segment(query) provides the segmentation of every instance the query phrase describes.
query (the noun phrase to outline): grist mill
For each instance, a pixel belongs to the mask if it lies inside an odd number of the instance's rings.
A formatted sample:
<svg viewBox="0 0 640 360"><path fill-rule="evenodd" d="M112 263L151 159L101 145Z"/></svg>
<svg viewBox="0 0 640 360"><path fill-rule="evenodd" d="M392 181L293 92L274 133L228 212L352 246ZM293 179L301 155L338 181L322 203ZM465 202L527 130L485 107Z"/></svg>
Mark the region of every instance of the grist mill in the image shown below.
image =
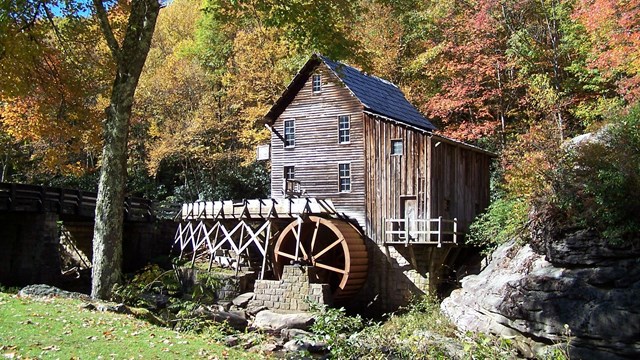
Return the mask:
<svg viewBox="0 0 640 360"><path fill-rule="evenodd" d="M309 59L265 116L265 124L272 132L270 144L258 147L258 160L271 161L271 199L204 201L184 205L174 243L184 254L192 251L208 258L210 266L224 258L256 269L255 302L273 309L304 310L309 300L374 311L389 311L406 304L413 294L442 290L463 268L471 253L464 245L464 236L473 218L489 205L489 167L493 154L480 148L438 135L435 126L412 105L397 86L385 80L316 54Z"/></svg>

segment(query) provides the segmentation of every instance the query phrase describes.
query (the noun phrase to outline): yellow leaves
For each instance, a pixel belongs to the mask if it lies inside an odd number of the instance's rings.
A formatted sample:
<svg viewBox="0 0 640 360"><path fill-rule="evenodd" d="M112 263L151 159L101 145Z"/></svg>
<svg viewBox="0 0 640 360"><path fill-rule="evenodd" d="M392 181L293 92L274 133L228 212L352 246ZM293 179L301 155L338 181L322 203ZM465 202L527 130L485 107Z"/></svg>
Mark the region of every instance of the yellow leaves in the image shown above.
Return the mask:
<svg viewBox="0 0 640 360"><path fill-rule="evenodd" d="M136 119L148 124L147 155L148 172L155 175L163 161L171 161L183 167L213 167L216 162L240 155L245 164L254 160L255 144L269 142L270 134L260 121L277 98L292 75L289 46L278 38L275 30L255 29L240 30L234 35L232 56L228 61L228 67L219 73L209 74L199 62L196 55L184 51L193 37L193 24L179 24L173 29L173 22L185 21L177 18L183 12L187 18L199 18L198 3L191 0L182 0L171 5L159 20L158 27L151 56L153 60L147 64L137 92Z"/></svg>
<svg viewBox="0 0 640 360"><path fill-rule="evenodd" d="M0 345L0 353L4 354L3 355L3 358L8 359L14 359L18 357L17 352L18 348L16 346L8 345Z"/></svg>
<svg viewBox="0 0 640 360"><path fill-rule="evenodd" d="M90 118L96 116L86 109L81 109L84 118L80 121L79 114L65 114L65 102L56 103L56 98L51 94L47 101L35 95L16 98L2 98L2 117L0 124L5 128L7 133L17 141L29 143L33 150L32 157L40 160L40 171L47 172L79 175L85 171L87 167L78 160L70 161L73 157L83 153L93 151L99 144L99 128L96 121Z"/></svg>
<svg viewBox="0 0 640 360"><path fill-rule="evenodd" d="M166 7L160 11L153 39L153 47L160 50L165 56L180 52L182 48L191 43L196 30L196 26L202 15L200 7L201 1L197 0L174 0Z"/></svg>
<svg viewBox="0 0 640 360"><path fill-rule="evenodd" d="M55 19L61 39L53 31L49 22L39 22L26 32L18 34L5 55L0 58L0 70L12 80L0 84L0 127L14 142L31 155L31 159L36 166L32 167L29 175L56 174L82 174L93 167L93 162L87 160L94 157L100 145L102 108L96 106L96 97L106 90L105 81L111 71L102 58L106 53L99 50L101 44L96 27L88 20Z"/></svg>
<svg viewBox="0 0 640 360"><path fill-rule="evenodd" d="M363 52L367 60L371 62L369 71L377 76L387 79L395 79L398 68L398 61L401 55L403 30L401 24L395 19L391 7L386 5L377 3L370 3L366 12L355 27L355 35L362 48L354 50Z"/></svg>

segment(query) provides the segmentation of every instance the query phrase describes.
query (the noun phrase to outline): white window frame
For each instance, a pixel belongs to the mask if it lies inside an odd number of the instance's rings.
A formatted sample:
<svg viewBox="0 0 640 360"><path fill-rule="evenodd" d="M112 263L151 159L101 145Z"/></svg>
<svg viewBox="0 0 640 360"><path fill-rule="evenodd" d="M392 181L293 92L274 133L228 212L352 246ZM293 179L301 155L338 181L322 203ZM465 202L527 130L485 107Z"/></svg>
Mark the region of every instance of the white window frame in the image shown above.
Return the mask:
<svg viewBox="0 0 640 360"><path fill-rule="evenodd" d="M341 144L349 144L350 142L350 115L339 115L338 118L338 143ZM346 127L342 129L342 120L343 120L346 119Z"/></svg>
<svg viewBox="0 0 640 360"><path fill-rule="evenodd" d="M283 125L284 143L284 147L287 148L294 148L295 146L295 120L291 119L292 120L284 120ZM288 127L286 126L289 122L292 126L289 128L292 129L290 133L287 132ZM291 138L289 140L288 135L291 135Z"/></svg>
<svg viewBox="0 0 640 360"><path fill-rule="evenodd" d="M340 162L342 163L338 163L338 189L340 193L350 193L351 191L352 176L351 175L351 163L349 162ZM348 175L342 175L343 170L342 167L346 165L347 167ZM346 185L347 185L345 189L343 189L343 185L342 180L344 179L348 180Z"/></svg>
<svg viewBox="0 0 640 360"><path fill-rule="evenodd" d="M317 73L312 75L312 83L311 81L312 89L312 93L318 93L322 92L322 78L321 74Z"/></svg>
<svg viewBox="0 0 640 360"><path fill-rule="evenodd" d="M283 176L285 180L295 180L295 166L291 165L285 165L283 168ZM291 177L288 176L291 175ZM292 171L287 171L290 170Z"/></svg>
<svg viewBox="0 0 640 360"><path fill-rule="evenodd" d="M393 156L402 156L404 152L404 143L403 139L391 139L391 148L390 155ZM395 146L393 145L397 144L398 142L401 146L400 151L399 153L395 152Z"/></svg>

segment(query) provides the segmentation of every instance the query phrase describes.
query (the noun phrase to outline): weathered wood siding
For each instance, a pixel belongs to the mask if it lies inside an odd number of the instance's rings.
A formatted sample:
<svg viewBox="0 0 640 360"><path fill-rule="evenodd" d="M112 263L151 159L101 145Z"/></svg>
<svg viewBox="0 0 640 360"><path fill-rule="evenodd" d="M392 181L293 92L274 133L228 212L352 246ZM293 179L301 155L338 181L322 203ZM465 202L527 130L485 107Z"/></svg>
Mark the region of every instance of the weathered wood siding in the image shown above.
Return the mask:
<svg viewBox="0 0 640 360"><path fill-rule="evenodd" d="M365 209L364 202L365 196L363 118L362 105L325 65L321 64L316 71L322 74L322 92L312 93L311 75L291 103L273 124L273 128L284 137L284 120L295 120L295 148L285 148L283 142L276 134L272 134L271 143L272 147L271 197L284 197L282 186L285 166L295 166L295 179L299 181L307 196L327 199L331 199L338 210L355 219L364 229ZM351 170L351 193L340 193L339 186L338 163L349 162ZM350 115L350 144L340 144L338 140L338 117L342 115Z"/></svg>
<svg viewBox="0 0 640 360"><path fill-rule="evenodd" d="M489 171L491 158L488 154L468 148L462 144L453 142L448 139L435 136L431 139L431 159L432 169L431 173L430 210L432 219L439 216L447 218L457 218L460 231L467 232L469 225L477 214L483 211L489 204L489 183L490 175Z"/></svg>
<svg viewBox="0 0 640 360"><path fill-rule="evenodd" d="M364 128L365 134L366 222L367 236L381 244L383 240L383 219L404 218L403 199L416 199L412 202L406 202L406 206L414 206L414 214L417 219L437 218L439 216L448 219L458 218L459 231L466 232L472 219L489 204L489 169L490 155L444 138L365 114ZM403 140L403 155L391 155L391 142L396 139Z"/></svg>
<svg viewBox="0 0 640 360"><path fill-rule="evenodd" d="M380 244L383 240L382 234L384 218L402 218L402 198L409 198L415 195L416 218L426 218L426 207L428 163L427 161L429 137L426 133L385 121L365 113L365 151L366 163L365 167L367 183L366 212L367 236ZM391 141L397 139L403 140L403 148L402 155L391 155Z"/></svg>

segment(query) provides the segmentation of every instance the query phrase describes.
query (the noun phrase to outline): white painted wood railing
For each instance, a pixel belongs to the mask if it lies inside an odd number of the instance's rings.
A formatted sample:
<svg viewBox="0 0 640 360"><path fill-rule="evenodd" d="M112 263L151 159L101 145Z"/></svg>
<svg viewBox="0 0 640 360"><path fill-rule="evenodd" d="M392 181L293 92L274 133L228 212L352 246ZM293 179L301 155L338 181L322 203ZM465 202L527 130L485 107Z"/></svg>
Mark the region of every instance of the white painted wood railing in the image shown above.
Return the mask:
<svg viewBox="0 0 640 360"><path fill-rule="evenodd" d="M464 234L458 230L457 218L451 219L445 219L441 216L434 219L385 219L383 223L383 240L385 244L423 244L436 245L440 248L443 243L450 243L457 244L458 236Z"/></svg>

